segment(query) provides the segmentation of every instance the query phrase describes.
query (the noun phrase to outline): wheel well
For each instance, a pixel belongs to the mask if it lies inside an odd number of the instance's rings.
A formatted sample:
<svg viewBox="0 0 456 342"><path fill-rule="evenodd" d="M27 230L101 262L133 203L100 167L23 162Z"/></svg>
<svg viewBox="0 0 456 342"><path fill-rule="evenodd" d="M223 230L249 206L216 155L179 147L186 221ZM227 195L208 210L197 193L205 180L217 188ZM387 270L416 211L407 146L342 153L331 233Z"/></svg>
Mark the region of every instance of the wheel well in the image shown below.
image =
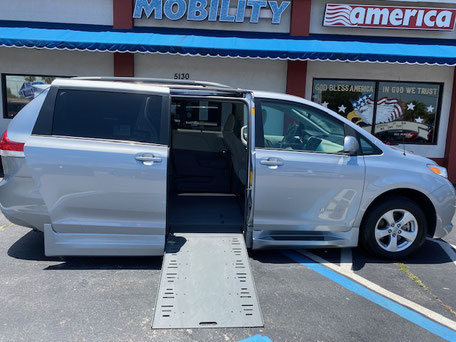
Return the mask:
<svg viewBox="0 0 456 342"><path fill-rule="evenodd" d="M425 215L427 222L427 233L429 236L433 236L435 232L436 226L436 212L435 208L433 204L427 196L420 192L416 190L404 188L402 189L396 189L388 191L382 194L375 199L369 206L365 212L361 223L361 227L362 227L369 211L374 208L376 204L389 198L398 196L405 197L419 205Z"/></svg>

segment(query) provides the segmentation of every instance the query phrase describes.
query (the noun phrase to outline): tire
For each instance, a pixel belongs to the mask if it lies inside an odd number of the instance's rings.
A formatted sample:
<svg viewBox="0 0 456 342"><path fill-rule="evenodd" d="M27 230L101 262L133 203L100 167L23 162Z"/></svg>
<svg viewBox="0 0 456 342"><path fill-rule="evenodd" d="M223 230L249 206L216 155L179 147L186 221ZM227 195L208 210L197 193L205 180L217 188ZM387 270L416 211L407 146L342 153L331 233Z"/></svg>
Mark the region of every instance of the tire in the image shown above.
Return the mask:
<svg viewBox="0 0 456 342"><path fill-rule="evenodd" d="M391 259L396 259L405 257L417 251L424 243L427 232L427 221L422 209L413 201L405 197L395 196L397 197L389 197L378 203L368 211L361 228L361 244L367 251L379 257Z"/></svg>

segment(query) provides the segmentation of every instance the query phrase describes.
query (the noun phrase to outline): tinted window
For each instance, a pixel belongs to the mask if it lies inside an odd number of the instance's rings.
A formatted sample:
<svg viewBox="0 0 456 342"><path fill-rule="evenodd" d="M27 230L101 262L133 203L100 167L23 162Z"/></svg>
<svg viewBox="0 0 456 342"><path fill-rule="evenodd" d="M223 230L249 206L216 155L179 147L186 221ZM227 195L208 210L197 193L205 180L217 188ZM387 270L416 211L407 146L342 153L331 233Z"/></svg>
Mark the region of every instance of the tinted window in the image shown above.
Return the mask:
<svg viewBox="0 0 456 342"><path fill-rule="evenodd" d="M314 108L294 103L263 100L261 104L264 138L264 147L268 148L272 148L318 152L325 153L339 153L343 151L343 147L345 134L344 129L344 124L331 116Z"/></svg>
<svg viewBox="0 0 456 342"><path fill-rule="evenodd" d="M57 135L93 138L98 138L114 140L124 140L144 142L159 142L162 105L162 96L96 91L66 90L60 90L57 95L54 114L52 134Z"/></svg>
<svg viewBox="0 0 456 342"><path fill-rule="evenodd" d="M370 142L365 138L361 136L359 137L361 150L363 155L378 155L382 153L382 151L377 147Z"/></svg>

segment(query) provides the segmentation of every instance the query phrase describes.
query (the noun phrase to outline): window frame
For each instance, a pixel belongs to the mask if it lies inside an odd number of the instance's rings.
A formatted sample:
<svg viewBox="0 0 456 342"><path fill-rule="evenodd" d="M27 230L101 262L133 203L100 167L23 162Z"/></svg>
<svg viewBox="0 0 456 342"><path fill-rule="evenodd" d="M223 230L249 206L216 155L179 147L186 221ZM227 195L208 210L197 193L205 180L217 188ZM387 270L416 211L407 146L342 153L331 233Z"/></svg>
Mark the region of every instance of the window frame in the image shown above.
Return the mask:
<svg viewBox="0 0 456 342"><path fill-rule="evenodd" d="M314 77L312 80L312 87L311 92L313 96L314 90L314 85L315 81L348 81L373 82L375 83L374 96L373 120L372 129L372 135L375 136L376 117L378 96L379 90L379 83L384 83L388 82L395 83L403 83L426 84L435 85L439 86L439 93L437 106L435 116L435 129L433 138L433 142L410 142L402 141L392 145L404 144L409 145L430 146L434 146L438 144L439 135L440 127L439 128L440 122L441 112L443 95L445 86L444 82L437 82L415 81L399 80L379 79L371 80L373 79L355 78L326 78Z"/></svg>
<svg viewBox="0 0 456 342"><path fill-rule="evenodd" d="M349 135L354 136L358 141L360 147L357 156L361 156L364 155L361 148L359 134L355 129L336 117L322 110L311 105L306 104L294 101L279 99L259 97L255 97L255 102L256 111L255 120L255 148L268 150L292 152L307 153L314 153L322 155L343 156L348 156L345 152L332 153L307 150L286 150L281 148L269 147L264 146L264 129L262 117L262 102L265 101L295 105L304 107L308 107L321 113L325 116L330 117L342 125L344 132L344 138ZM368 139L364 137L370 144L374 146L383 153L379 148ZM374 154L366 154L370 156Z"/></svg>
<svg viewBox="0 0 456 342"><path fill-rule="evenodd" d="M28 77L39 77L44 78L42 77L64 78L70 78L75 76L59 75L38 74L16 73L1 73L0 76L1 87L2 101L2 106L3 114L2 118L8 120L12 120L17 114L12 117L8 117L7 114L8 107L7 90L7 77L9 76Z"/></svg>

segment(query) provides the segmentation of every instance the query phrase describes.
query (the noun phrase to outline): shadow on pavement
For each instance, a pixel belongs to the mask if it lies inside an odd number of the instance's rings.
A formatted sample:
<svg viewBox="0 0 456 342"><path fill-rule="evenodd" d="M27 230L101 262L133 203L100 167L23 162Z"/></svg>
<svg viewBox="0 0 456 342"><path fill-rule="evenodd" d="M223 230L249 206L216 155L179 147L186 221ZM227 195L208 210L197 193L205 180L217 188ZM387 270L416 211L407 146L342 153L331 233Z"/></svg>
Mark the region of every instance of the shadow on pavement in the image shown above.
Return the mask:
<svg viewBox="0 0 456 342"><path fill-rule="evenodd" d="M162 263L162 257L48 257L44 255L44 234L38 232L30 231L14 243L8 250L8 255L16 259L40 261L59 262L58 264L54 264L46 267L45 270L74 270L97 269L107 270L114 269L131 269L160 270Z"/></svg>
<svg viewBox="0 0 456 342"><path fill-rule="evenodd" d="M161 269L162 261L162 257L52 257L48 257L44 255L44 235L39 232L30 231L14 243L8 250L8 256L15 258L25 260L60 262L59 264L51 265L45 269L49 270L78 269L152 269L157 270ZM406 264L427 264L431 265L442 264L452 262L451 258L445 252L438 243L427 239L422 248L416 253L404 259L392 260L380 259L369 254L361 248L352 248L353 262L353 270L358 271L370 264L391 264L399 262ZM295 262L284 255L277 250L264 250L262 251L249 251L250 257L262 263L283 264L291 264ZM336 248L334 249L309 249L309 252L316 254L330 263L338 264L340 261L341 250Z"/></svg>
<svg viewBox="0 0 456 342"><path fill-rule="evenodd" d="M393 260L383 259L378 258L370 254L361 248L352 248L352 254L353 270L358 271L370 264L392 264L396 263L413 264L436 265L440 264L451 263L452 260L436 241L426 240L422 248L412 255L406 258ZM250 257L253 259L262 263L283 264L297 263L278 251L265 250L263 251L250 251ZM340 262L341 249L336 248L332 249L308 249L308 251L324 259L329 263L339 264Z"/></svg>
<svg viewBox="0 0 456 342"><path fill-rule="evenodd" d="M449 263L453 261L444 250L437 242L430 240L426 240L423 246L415 253L403 259L391 260L380 259L371 255L361 248L353 249L353 270L356 271L360 270L368 264L377 263L375 264L395 263L412 264L435 265Z"/></svg>

